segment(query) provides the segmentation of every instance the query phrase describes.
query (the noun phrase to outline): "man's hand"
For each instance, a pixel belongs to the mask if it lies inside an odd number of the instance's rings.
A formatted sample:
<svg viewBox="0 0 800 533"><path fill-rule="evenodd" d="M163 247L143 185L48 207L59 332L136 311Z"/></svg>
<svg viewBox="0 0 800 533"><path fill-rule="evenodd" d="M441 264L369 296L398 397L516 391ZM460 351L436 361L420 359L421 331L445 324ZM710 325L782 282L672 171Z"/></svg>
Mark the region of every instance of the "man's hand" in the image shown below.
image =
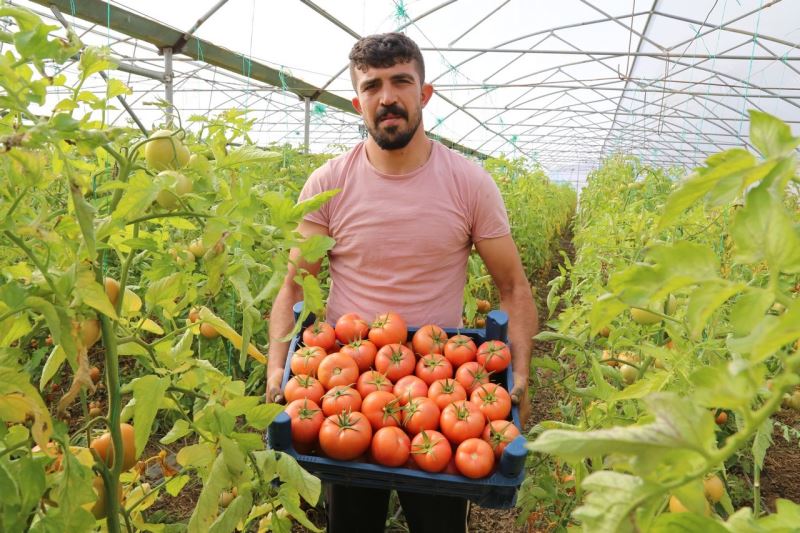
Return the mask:
<svg viewBox="0 0 800 533"><path fill-rule="evenodd" d="M528 390L528 379L527 375L520 375L515 373L514 378L514 385L510 392L512 404L518 406L520 411L520 424L524 429L530 414L531 408Z"/></svg>
<svg viewBox="0 0 800 533"><path fill-rule="evenodd" d="M284 403L285 399L281 387L284 371L284 367L276 368L267 379L266 398L268 403Z"/></svg>

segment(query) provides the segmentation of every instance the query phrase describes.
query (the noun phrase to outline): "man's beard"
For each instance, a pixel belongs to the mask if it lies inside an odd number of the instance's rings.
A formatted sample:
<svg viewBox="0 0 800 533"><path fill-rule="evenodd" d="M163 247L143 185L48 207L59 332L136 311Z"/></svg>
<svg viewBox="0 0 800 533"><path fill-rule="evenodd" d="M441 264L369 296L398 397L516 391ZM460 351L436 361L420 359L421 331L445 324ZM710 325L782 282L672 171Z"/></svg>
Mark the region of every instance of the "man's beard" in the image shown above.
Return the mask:
<svg viewBox="0 0 800 533"><path fill-rule="evenodd" d="M381 149L386 150L394 150L401 149L407 146L415 134L421 122L421 115L417 115L417 120L405 130L401 131L399 126L391 126L382 130L379 126L382 118L387 114L391 114L397 117L401 117L408 121L408 114L402 109L396 106L390 106L387 108L382 108L376 116L375 122L375 126L368 126L368 130L371 136Z"/></svg>

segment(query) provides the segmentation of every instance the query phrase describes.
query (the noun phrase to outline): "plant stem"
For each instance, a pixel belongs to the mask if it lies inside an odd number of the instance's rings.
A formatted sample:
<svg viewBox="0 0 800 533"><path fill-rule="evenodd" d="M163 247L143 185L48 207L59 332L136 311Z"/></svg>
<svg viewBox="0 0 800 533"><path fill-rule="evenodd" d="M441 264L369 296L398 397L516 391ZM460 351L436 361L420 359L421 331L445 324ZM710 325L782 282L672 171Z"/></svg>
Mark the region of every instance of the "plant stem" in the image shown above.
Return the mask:
<svg viewBox="0 0 800 533"><path fill-rule="evenodd" d="M4 230L4 234L21 249L30 259L40 271L50 287L59 303L66 307L67 303L62 296L57 290L51 277L44 266L31 250L26 246L24 242L8 230Z"/></svg>
<svg viewBox="0 0 800 533"><path fill-rule="evenodd" d="M196 213L189 211L182 211L184 212L156 213L143 216L127 222L128 225L145 221L159 218L182 217L207 218L212 218L216 215Z"/></svg>

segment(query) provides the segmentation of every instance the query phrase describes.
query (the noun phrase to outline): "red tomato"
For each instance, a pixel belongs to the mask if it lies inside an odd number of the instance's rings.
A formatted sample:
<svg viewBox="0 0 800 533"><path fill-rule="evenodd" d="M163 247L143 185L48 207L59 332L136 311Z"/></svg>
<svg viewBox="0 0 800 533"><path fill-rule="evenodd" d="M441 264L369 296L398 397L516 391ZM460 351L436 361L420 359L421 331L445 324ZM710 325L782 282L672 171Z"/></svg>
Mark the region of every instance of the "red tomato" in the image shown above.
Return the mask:
<svg viewBox="0 0 800 533"><path fill-rule="evenodd" d="M442 379L436 381L431 384L428 390L428 397L434 400L437 405L440 409L444 409L448 404L459 401L466 400L466 391L462 385L457 381L453 379Z"/></svg>
<svg viewBox="0 0 800 533"><path fill-rule="evenodd" d="M344 345L360 339L366 339L369 331L369 324L356 313L348 313L340 317L337 321L335 327L335 335L338 341Z"/></svg>
<svg viewBox="0 0 800 533"><path fill-rule="evenodd" d="M446 468L452 456L452 451L450 443L447 440L440 432L433 430L424 430L418 434L412 439L411 446L411 454L418 467L428 472L440 472Z"/></svg>
<svg viewBox="0 0 800 533"><path fill-rule="evenodd" d="M425 397L414 398L405 405L403 409L403 426L409 434L415 435L424 430L437 430L439 426L440 414L440 409L432 399Z"/></svg>
<svg viewBox="0 0 800 533"><path fill-rule="evenodd" d="M316 403L306 398L294 400L288 404L285 411L291 418L291 435L293 444L297 443L302 444L314 444L317 440L320 428L324 419L322 412Z"/></svg>
<svg viewBox="0 0 800 533"><path fill-rule="evenodd" d="M340 353L350 356L356 361L360 372L365 372L370 369L374 361L377 351L377 347L370 341L365 339L363 340L355 340L341 347Z"/></svg>
<svg viewBox="0 0 800 533"><path fill-rule="evenodd" d="M286 401L290 403L296 400L306 398L311 400L318 405L325 391L321 383L312 376L302 375L296 375L289 379L284 389L284 394Z"/></svg>
<svg viewBox="0 0 800 533"><path fill-rule="evenodd" d="M496 459L500 458L506 446L520 434L519 430L513 422L504 420L494 420L487 424L482 434L481 438L488 443L493 448Z"/></svg>
<svg viewBox="0 0 800 533"><path fill-rule="evenodd" d="M442 432L452 443L457 445L470 438L478 438L482 433L486 424L485 418L478 407L467 400L463 401L451 403L442 409L440 420L440 427Z"/></svg>
<svg viewBox="0 0 800 533"><path fill-rule="evenodd" d="M377 371L371 370L366 372L365 372L359 376L356 387L362 398L366 397L370 392L381 391L393 392L393 383L383 374Z"/></svg>
<svg viewBox="0 0 800 533"><path fill-rule="evenodd" d="M416 363L416 359L412 351L402 344L397 344L393 343L381 347L377 352L374 364L376 370L384 374L393 382L395 382L404 376L413 374Z"/></svg>
<svg viewBox="0 0 800 533"><path fill-rule="evenodd" d="M319 365L317 371L317 376L319 380L325 388L327 390L339 385L344 385L348 386L356 383L358 376L358 367L355 361L350 357L337 352L329 355L322 360Z"/></svg>
<svg viewBox="0 0 800 533"><path fill-rule="evenodd" d="M324 420L319 433L319 439L320 447L326 456L339 460L352 460L363 454L369 447L372 436L372 428L366 417L360 412L342 413L328 417Z"/></svg>
<svg viewBox="0 0 800 533"><path fill-rule="evenodd" d="M371 453L374 460L380 464L391 467L398 467L406 463L410 454L411 443L407 434L397 427L382 427L375 432L372 439L371 448Z"/></svg>
<svg viewBox="0 0 800 533"><path fill-rule="evenodd" d="M511 361L511 355L509 347L503 342L498 340L490 340L485 342L478 348L477 357L477 362L486 368L489 372L496 372L504 369L508 367Z"/></svg>
<svg viewBox="0 0 800 533"><path fill-rule="evenodd" d="M464 388L470 395L478 386L489 382L489 373L476 360L462 364L456 371L455 378Z"/></svg>
<svg viewBox="0 0 800 533"><path fill-rule="evenodd" d="M479 407L481 411L489 421L498 420L505 420L511 411L511 399L509 393L501 386L494 383L486 383L475 389L470 396L470 401Z"/></svg>
<svg viewBox="0 0 800 533"><path fill-rule="evenodd" d="M401 405L405 405L411 398L422 397L427 397L428 385L421 379L414 375L410 375L400 378L394 385L393 393L400 399Z"/></svg>
<svg viewBox="0 0 800 533"><path fill-rule="evenodd" d="M361 412L366 416L375 431L383 427L392 426L400 426L402 423L402 411L398 400L392 392L376 391L369 394L363 399Z"/></svg>
<svg viewBox="0 0 800 533"><path fill-rule="evenodd" d="M456 465L461 474L467 477L474 479L482 478L487 476L491 473L494 466L495 457L490 445L486 442L478 438L471 438L462 442L458 447L455 454L455 459Z"/></svg>
<svg viewBox="0 0 800 533"><path fill-rule="evenodd" d="M304 374L314 376L316 373L319 363L327 354L323 348L318 346L308 346L297 349L292 356L291 363L291 370L294 375Z"/></svg>
<svg viewBox="0 0 800 533"><path fill-rule="evenodd" d="M419 328L412 338L412 344L415 353L422 355L433 353L442 354L448 338L446 332L439 326L433 324L429 324Z"/></svg>
<svg viewBox="0 0 800 533"><path fill-rule="evenodd" d="M408 332L406 323L397 313L391 312L379 314L373 322L368 335L369 339L379 348L388 344L401 343L401 344L406 342Z"/></svg>
<svg viewBox="0 0 800 533"><path fill-rule="evenodd" d="M335 331L331 325L323 321L317 321L305 329L302 336L303 342L306 346L317 346L322 347L328 353L335 351L336 343Z"/></svg>
<svg viewBox="0 0 800 533"><path fill-rule="evenodd" d="M322 398L322 411L325 416L330 416L344 412L361 411L362 397L358 391L349 386L335 386L328 391Z"/></svg>
<svg viewBox="0 0 800 533"><path fill-rule="evenodd" d="M451 363L455 369L467 362L476 360L477 348L473 340L468 336L459 334L454 336L447 340L444 349L444 355Z"/></svg>
<svg viewBox="0 0 800 533"><path fill-rule="evenodd" d="M451 364L442 354L432 353L421 357L417 363L415 374L429 386L438 379L453 378L453 369Z"/></svg>

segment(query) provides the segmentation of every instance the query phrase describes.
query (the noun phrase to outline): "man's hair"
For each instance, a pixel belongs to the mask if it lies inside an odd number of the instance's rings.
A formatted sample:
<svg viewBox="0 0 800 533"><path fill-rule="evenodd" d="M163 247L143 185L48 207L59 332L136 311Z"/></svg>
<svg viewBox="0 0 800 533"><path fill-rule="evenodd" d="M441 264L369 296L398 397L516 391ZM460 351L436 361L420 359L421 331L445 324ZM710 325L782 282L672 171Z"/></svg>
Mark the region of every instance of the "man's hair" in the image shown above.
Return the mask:
<svg viewBox="0 0 800 533"><path fill-rule="evenodd" d="M424 83L425 73L424 61L419 48L416 43L404 34L394 33L377 34L364 37L357 41L349 54L351 78L355 87L355 68L364 72L369 68L387 68L399 63L407 63L415 60L421 83Z"/></svg>

